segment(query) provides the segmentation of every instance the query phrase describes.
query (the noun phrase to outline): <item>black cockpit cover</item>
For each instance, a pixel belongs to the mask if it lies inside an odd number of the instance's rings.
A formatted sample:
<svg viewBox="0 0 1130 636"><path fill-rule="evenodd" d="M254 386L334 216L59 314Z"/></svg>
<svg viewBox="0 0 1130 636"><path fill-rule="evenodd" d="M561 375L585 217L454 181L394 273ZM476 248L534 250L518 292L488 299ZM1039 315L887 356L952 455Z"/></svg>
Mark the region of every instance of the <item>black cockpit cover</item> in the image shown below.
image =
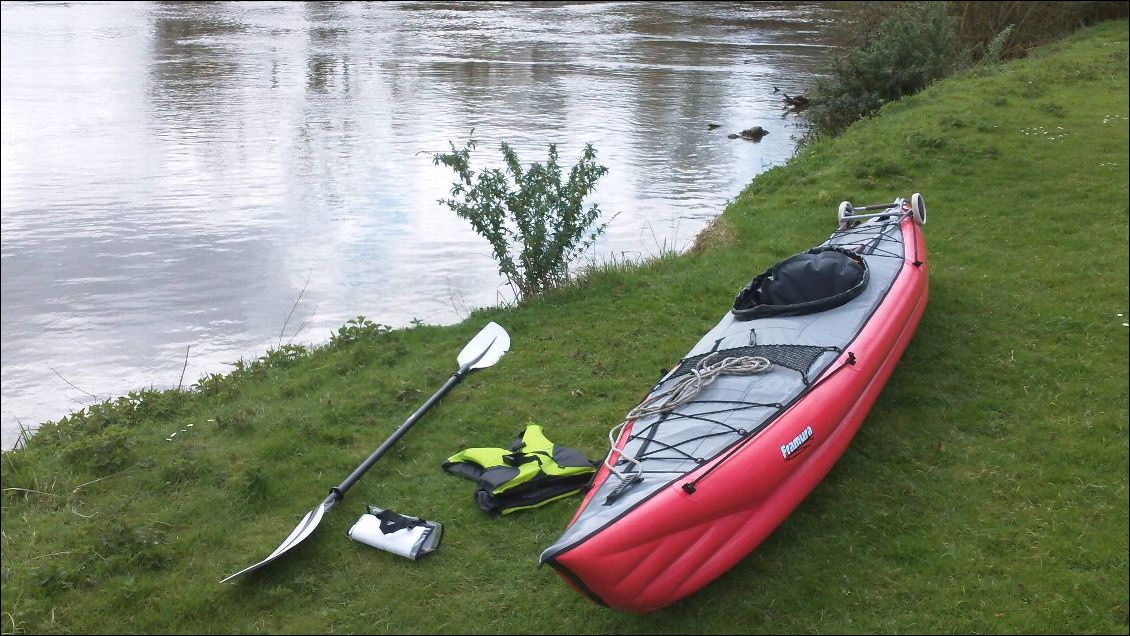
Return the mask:
<svg viewBox="0 0 1130 636"><path fill-rule="evenodd" d="M772 316L793 316L819 312L839 306L859 295L867 284L869 272L866 262L857 254L847 249L833 246L823 246L785 259L756 277L739 292L732 309L735 319L743 320Z"/></svg>

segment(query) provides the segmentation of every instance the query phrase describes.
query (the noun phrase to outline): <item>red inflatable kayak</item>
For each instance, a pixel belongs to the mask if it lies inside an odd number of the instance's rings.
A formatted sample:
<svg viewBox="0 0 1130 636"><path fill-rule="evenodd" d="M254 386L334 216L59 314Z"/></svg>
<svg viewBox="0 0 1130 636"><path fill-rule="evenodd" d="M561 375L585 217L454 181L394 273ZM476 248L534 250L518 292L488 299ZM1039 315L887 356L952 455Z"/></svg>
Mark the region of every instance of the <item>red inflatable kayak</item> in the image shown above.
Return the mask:
<svg viewBox="0 0 1130 636"><path fill-rule="evenodd" d="M729 313L653 389L648 398L611 434L612 448L583 503L562 536L542 553L541 561L554 567L570 585L600 604L629 611L652 612L696 592L749 554L797 507L845 451L913 335L927 302L927 263L921 228L927 214L920 194L908 200L860 208L841 203L839 228L821 245L776 264L742 289Z"/></svg>

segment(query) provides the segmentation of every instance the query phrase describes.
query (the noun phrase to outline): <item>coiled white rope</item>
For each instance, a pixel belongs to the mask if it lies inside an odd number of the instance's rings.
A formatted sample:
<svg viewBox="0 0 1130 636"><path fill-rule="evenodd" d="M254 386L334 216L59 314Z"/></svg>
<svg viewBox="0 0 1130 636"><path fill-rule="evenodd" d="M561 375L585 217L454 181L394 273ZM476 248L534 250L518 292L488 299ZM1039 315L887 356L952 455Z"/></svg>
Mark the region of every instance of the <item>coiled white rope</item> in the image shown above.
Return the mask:
<svg viewBox="0 0 1130 636"><path fill-rule="evenodd" d="M603 464L623 481L630 479L614 467L614 455L638 467L639 460L616 449L616 441L622 428L632 421L648 416L668 412L695 399L706 387L722 375L750 375L767 372L773 364L767 359L760 356L726 357L713 362L722 352L715 352L703 358L693 369L669 388L649 396L627 414L624 421L611 429L609 433L610 450Z"/></svg>

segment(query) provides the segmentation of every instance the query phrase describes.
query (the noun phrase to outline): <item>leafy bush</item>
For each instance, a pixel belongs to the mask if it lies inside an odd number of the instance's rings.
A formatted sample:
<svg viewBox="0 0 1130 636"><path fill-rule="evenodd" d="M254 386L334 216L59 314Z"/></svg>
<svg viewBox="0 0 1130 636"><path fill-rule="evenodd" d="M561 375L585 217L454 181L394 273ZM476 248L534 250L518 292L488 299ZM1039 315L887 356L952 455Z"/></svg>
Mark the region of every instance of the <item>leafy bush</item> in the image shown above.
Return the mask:
<svg viewBox="0 0 1130 636"><path fill-rule="evenodd" d="M568 281L569 265L596 241L607 225L593 226L602 213L595 203L586 209L582 203L608 168L595 163L596 152L591 144L586 144L581 158L571 170L567 181L562 183L556 144L548 146L548 161L544 164L534 163L524 171L514 150L504 142L499 146L505 162L505 170L488 169L476 174L470 167L470 153L475 147L475 139L470 139L462 150L458 150L451 144L452 152L434 155L434 164L452 167L458 178L451 190L452 198L439 200L461 217L471 222L473 229L490 242L500 272L521 297L529 297Z"/></svg>
<svg viewBox="0 0 1130 636"><path fill-rule="evenodd" d="M951 72L956 44L954 20L946 15L946 3L910 2L896 4L874 29L860 24L857 41L866 42L833 63L827 77L820 78L814 87L812 101L814 106L806 112L813 136L836 135L860 118L872 116L886 103L917 92Z"/></svg>
<svg viewBox="0 0 1130 636"><path fill-rule="evenodd" d="M990 71L1003 60L1023 56L1033 47L1050 42L1086 25L1130 16L1130 2L990 1L872 2L849 3L847 26L842 32L847 42L860 43L826 69L827 76L816 81L810 97L812 107L806 111L809 128L806 139L837 135L857 120L874 115L886 103L914 93L959 70L975 66Z"/></svg>
<svg viewBox="0 0 1130 636"><path fill-rule="evenodd" d="M134 442L126 428L120 425L112 425L97 433L82 435L71 441L64 451L64 457L71 466L85 468L98 475L108 475L124 469L134 460L133 446Z"/></svg>
<svg viewBox="0 0 1130 636"><path fill-rule="evenodd" d="M285 368L308 356L309 351L305 346L292 344L287 343L276 349L269 349L266 354L262 356L252 363L253 368Z"/></svg>
<svg viewBox="0 0 1130 636"><path fill-rule="evenodd" d="M366 339L370 340L391 332L391 326L369 321L364 315L360 315L348 321L338 329L336 333L331 334L329 347L342 347Z"/></svg>
<svg viewBox="0 0 1130 636"><path fill-rule="evenodd" d="M127 520L112 520L101 527L96 540L96 556L92 555L87 561L92 570L100 570L106 574L136 573L138 569L160 571L170 560L167 533L165 529L147 525L132 526Z"/></svg>

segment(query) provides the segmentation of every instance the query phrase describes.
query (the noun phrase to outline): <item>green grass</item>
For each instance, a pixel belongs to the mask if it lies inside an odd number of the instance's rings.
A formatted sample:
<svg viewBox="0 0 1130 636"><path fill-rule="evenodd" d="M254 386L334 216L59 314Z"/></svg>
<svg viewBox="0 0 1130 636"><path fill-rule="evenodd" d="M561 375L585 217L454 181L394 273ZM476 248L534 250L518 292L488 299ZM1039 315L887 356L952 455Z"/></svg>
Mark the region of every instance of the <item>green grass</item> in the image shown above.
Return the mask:
<svg viewBox="0 0 1130 636"><path fill-rule="evenodd" d="M1128 160L1127 21L1094 27L1022 61L949 79L760 176L727 210L692 255L665 257L642 267L605 266L575 285L518 308L482 310L461 325L365 333L292 358L278 354L191 393L147 392L43 428L23 450L3 454L2 619L4 632L545 633L1128 633L1128 530ZM838 201L879 202L920 190L929 204L930 301L918 332L856 438L831 473L764 544L707 588L659 613L635 616L598 607L574 593L536 557L563 530L578 500L500 518L487 518L472 504L472 484L441 471L443 458L466 447L504 445L532 418L555 441L601 457L609 428L724 314L739 286L777 260L812 246L830 234ZM497 366L469 375L365 476L304 544L279 562L231 586L217 581L263 557L454 370L456 353L489 319L511 333L513 347ZM416 563L356 544L342 536L368 502L441 521L447 531L440 551Z"/></svg>

